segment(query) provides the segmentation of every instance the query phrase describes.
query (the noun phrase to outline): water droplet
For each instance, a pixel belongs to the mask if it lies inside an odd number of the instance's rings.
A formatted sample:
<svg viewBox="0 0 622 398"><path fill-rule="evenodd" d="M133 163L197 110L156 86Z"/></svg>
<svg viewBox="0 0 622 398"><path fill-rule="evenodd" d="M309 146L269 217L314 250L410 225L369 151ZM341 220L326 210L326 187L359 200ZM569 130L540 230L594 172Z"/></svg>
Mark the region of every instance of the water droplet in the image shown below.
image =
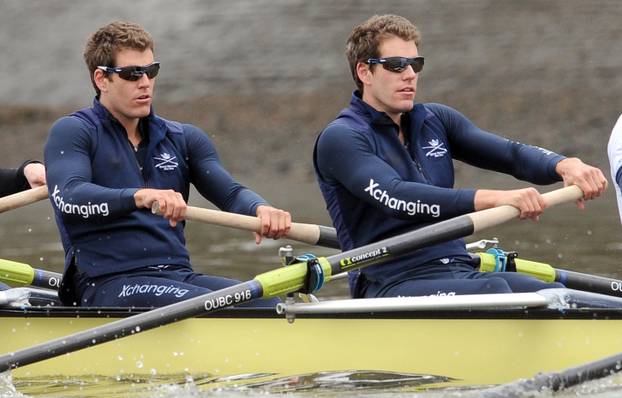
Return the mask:
<svg viewBox="0 0 622 398"><path fill-rule="evenodd" d="M154 368L153 367L150 371L150 372L152 376L156 376L157 374L157 370Z"/></svg>
<svg viewBox="0 0 622 398"><path fill-rule="evenodd" d="M123 361L124 358L120 355L118 355L117 358L119 361Z"/></svg>
<svg viewBox="0 0 622 398"><path fill-rule="evenodd" d="M587 230L587 235L590 236L594 233L590 230Z"/></svg>
<svg viewBox="0 0 622 398"><path fill-rule="evenodd" d="M44 257L40 257L39 260L39 261L43 262L44 261Z"/></svg>
<svg viewBox="0 0 622 398"><path fill-rule="evenodd" d="M64 155L64 150L61 150L60 153L62 155Z"/></svg>
<svg viewBox="0 0 622 398"><path fill-rule="evenodd" d="M136 362L136 366L137 368L141 368L145 365L144 364L143 362L139 360L139 361Z"/></svg>
<svg viewBox="0 0 622 398"><path fill-rule="evenodd" d="M136 326L135 329L136 332L140 332L141 330L140 326Z"/></svg>
<svg viewBox="0 0 622 398"><path fill-rule="evenodd" d="M32 232L32 228L29 227L27 230L28 233L31 233Z"/></svg>

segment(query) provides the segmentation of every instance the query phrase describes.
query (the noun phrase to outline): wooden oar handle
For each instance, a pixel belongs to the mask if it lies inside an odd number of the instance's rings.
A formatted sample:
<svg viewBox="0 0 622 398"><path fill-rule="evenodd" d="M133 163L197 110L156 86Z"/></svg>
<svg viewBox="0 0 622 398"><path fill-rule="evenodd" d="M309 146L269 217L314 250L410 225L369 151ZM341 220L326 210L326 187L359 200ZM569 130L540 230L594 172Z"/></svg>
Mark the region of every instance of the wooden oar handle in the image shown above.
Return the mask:
<svg viewBox="0 0 622 398"><path fill-rule="evenodd" d="M31 204L44 199L48 196L47 186L44 185L36 188L20 192L0 198L0 213L17 208Z"/></svg>
<svg viewBox="0 0 622 398"><path fill-rule="evenodd" d="M520 213L518 209L512 206L505 205L468 214L467 216L471 218L474 228L474 233L489 227L498 225L517 217ZM580 199L584 196L579 186L573 185L542 194L548 207Z"/></svg>
<svg viewBox="0 0 622 398"><path fill-rule="evenodd" d="M260 232L261 226L259 218L255 217L208 209L188 206L186 210L185 220L196 221L244 230L255 232ZM320 245L335 248L339 248L334 228L324 227L312 224L297 223L293 222L290 231L285 238L313 245ZM156 201L152 209L153 214L160 214Z"/></svg>
<svg viewBox="0 0 622 398"><path fill-rule="evenodd" d="M188 206L186 212L185 219L193 221L199 221L222 226L235 228L259 233L261 230L261 226L259 218L255 217L207 209ZM298 223L293 222L290 231L286 238L314 245L320 240L320 230L317 225Z"/></svg>
<svg viewBox="0 0 622 398"><path fill-rule="evenodd" d="M548 207L560 204L578 200L583 198L583 193L579 187L575 185L571 185L566 187L542 194Z"/></svg>

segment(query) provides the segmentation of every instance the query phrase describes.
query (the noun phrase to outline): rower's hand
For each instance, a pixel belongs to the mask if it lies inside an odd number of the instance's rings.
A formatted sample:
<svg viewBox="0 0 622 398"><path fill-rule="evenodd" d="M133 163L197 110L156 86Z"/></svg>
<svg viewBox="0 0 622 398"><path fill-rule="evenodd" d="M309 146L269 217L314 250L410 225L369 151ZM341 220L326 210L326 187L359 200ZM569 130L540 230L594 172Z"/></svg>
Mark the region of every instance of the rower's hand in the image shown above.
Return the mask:
<svg viewBox="0 0 622 398"><path fill-rule="evenodd" d="M46 184L46 179L45 168L43 164L39 163L29 163L23 168L23 173L31 188L35 188Z"/></svg>
<svg viewBox="0 0 622 398"><path fill-rule="evenodd" d="M289 212L266 205L259 205L256 210L256 216L260 219L261 227L261 234L254 232L256 244L260 244L262 240L262 237L266 237L274 239L279 239L287 235L291 228L291 216Z"/></svg>
<svg viewBox="0 0 622 398"><path fill-rule="evenodd" d="M157 203L158 211L165 219L169 220L171 227L175 227L179 221L184 220L187 205L180 193L172 190L148 189L139 189L134 195L135 203L138 208L146 208L152 210L155 203Z"/></svg>
<svg viewBox="0 0 622 398"><path fill-rule="evenodd" d="M475 194L475 210L477 211L489 208L505 205L509 205L519 209L519 219L531 219L538 222L539 217L543 212L546 207L545 201L542 195L534 188L529 188L510 190L477 190Z"/></svg>
<svg viewBox="0 0 622 398"><path fill-rule="evenodd" d="M608 185L607 180L601 170L595 167L586 164L577 158L567 158L557 163L555 170L562 178L565 186L576 185L582 190L584 197L576 202L580 209L585 209L585 201L599 197L604 192Z"/></svg>

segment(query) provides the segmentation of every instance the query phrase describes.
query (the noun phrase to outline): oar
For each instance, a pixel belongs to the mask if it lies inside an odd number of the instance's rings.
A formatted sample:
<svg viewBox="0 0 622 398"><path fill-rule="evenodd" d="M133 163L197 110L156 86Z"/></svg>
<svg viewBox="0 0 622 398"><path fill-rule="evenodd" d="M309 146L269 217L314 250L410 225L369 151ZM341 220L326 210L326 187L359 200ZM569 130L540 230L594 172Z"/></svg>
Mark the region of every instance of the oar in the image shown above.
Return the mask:
<svg viewBox="0 0 622 398"><path fill-rule="evenodd" d="M576 272L562 269L557 269L548 264L544 263L515 258L514 261L516 267L516 271L525 274L530 275L546 282L559 282L568 288L614 296L622 297L622 280ZM488 253L476 253L479 259L480 271L487 272L495 272L498 264L494 254Z"/></svg>
<svg viewBox="0 0 622 398"><path fill-rule="evenodd" d="M48 196L47 186L44 185L36 188L27 190L10 195L0 198L0 213L31 204L44 199Z"/></svg>
<svg viewBox="0 0 622 398"><path fill-rule="evenodd" d="M222 226L255 232L259 232L261 228L260 220L256 217L247 216L238 214L190 206L188 206L186 212L185 220L197 221ZM292 223L291 229L286 238L298 241L312 245L322 246L331 248L340 249L339 243L337 239L335 228L312 224L298 223ZM156 202L152 210L154 214L159 214Z"/></svg>
<svg viewBox="0 0 622 398"><path fill-rule="evenodd" d="M260 298L268 298L298 291L304 286L308 263L302 262L258 275L252 280L213 292L112 322L105 325L56 339L21 350L0 356L0 372L40 361L168 324ZM381 241L327 257L321 257L314 260L320 267L326 280L341 272L381 263L426 246L462 237L505 222L517 217L520 211L510 206L502 206L457 217ZM582 195L580 189L574 186L563 188L543 195L548 206L579 199Z"/></svg>
<svg viewBox="0 0 622 398"><path fill-rule="evenodd" d="M27 264L8 260L0 259L0 280L14 286L34 286L49 289L58 290L61 282L62 276L61 274L34 268Z"/></svg>
<svg viewBox="0 0 622 398"><path fill-rule="evenodd" d="M517 381L493 388L485 392L482 396L488 398L497 397L504 398L509 397L522 396L526 392L549 390L557 391L571 387L588 381L595 380L609 376L622 371L622 353L607 357L575 367L569 368L559 372L555 372L538 374L532 378Z"/></svg>

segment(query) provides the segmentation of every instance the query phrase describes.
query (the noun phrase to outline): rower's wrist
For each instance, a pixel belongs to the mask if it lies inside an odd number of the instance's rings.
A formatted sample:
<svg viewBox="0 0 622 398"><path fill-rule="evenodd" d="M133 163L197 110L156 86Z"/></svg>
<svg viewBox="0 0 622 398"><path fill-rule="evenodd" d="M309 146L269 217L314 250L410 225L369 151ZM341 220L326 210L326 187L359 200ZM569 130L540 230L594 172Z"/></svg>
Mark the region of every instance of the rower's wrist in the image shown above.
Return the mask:
<svg viewBox="0 0 622 398"><path fill-rule="evenodd" d="M478 189L475 193L474 198L474 210L478 211L490 208L495 206L497 199L498 191L482 189Z"/></svg>

